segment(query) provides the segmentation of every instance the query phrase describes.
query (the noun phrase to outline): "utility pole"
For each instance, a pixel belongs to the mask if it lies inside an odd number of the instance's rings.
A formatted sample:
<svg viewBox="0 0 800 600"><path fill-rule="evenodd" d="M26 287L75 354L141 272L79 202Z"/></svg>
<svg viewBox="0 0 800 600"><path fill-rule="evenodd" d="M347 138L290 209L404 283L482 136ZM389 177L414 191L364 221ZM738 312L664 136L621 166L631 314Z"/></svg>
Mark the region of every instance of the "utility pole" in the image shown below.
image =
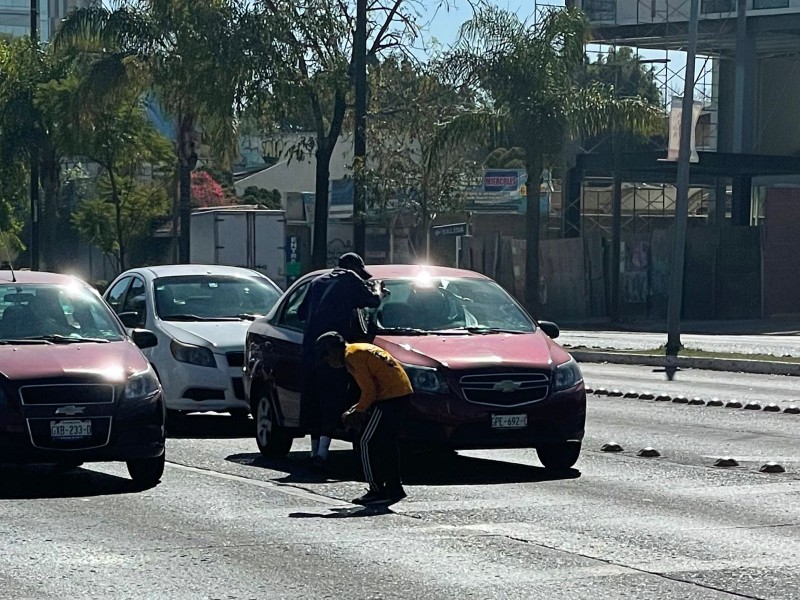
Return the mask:
<svg viewBox="0 0 800 600"><path fill-rule="evenodd" d="M364 179L366 166L366 123L367 101L366 57L367 49L367 0L356 0L356 26L354 42L355 117L354 150L354 201L353 212L354 228L353 235L354 251L363 257L366 252L366 192Z"/></svg>
<svg viewBox="0 0 800 600"><path fill-rule="evenodd" d="M680 339L680 321L682 301L685 252L688 215L688 195L690 175L691 141L692 136L695 72L695 64L697 47L699 9L699 0L691 0L688 33L687 61L685 73L684 92L682 101L680 139L677 169L675 218L675 232L670 275L670 286L668 306L668 334L666 352L667 356L677 356L681 346Z"/></svg>
<svg viewBox="0 0 800 600"><path fill-rule="evenodd" d="M40 267L40 235L38 206L39 202L39 159L36 147L30 147L30 205L31 227L30 254L30 270L37 271ZM35 60L39 45L38 22L39 17L38 0L31 0L30 7L30 36L32 52ZM31 94L31 103L33 103L33 94Z"/></svg>

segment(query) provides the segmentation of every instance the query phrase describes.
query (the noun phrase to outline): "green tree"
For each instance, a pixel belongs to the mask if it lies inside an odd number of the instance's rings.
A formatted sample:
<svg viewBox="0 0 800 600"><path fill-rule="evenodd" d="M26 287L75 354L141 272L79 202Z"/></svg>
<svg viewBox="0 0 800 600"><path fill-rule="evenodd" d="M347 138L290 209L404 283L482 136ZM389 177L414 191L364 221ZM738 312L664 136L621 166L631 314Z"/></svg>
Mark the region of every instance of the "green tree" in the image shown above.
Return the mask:
<svg viewBox="0 0 800 600"><path fill-rule="evenodd" d="M110 205L114 218L105 234L114 238L114 250L120 271L127 269L128 242L141 232L135 227L131 230L131 204L136 204L147 215L159 204L152 199L153 194L140 194L134 188L140 187L139 181L148 169L151 180L155 179L155 185L161 187L159 174L169 167L172 153L170 144L155 128L147 118L143 96L138 91L138 85L129 79L139 77L139 72L128 69L119 74L119 85L107 87L97 86L98 70L108 65L94 58L79 57L71 73L62 80L52 81L45 85L47 109L51 112L61 114L65 125L65 132L57 138L60 148L69 155L82 157L98 165L107 191L101 196Z"/></svg>
<svg viewBox="0 0 800 600"><path fill-rule="evenodd" d="M483 163L485 167L491 169L524 169L526 164L525 152L523 148L516 147L510 148L497 148L490 152Z"/></svg>
<svg viewBox="0 0 800 600"><path fill-rule="evenodd" d="M293 148L294 155L313 153L316 159L315 192L315 223L326 223L328 214L330 173L330 161L337 141L345 128L354 85L354 42L355 30L354 3L337 0L307 0L290 2L281 0L257 0L251 25L245 28L256 75L251 92L269 128L277 132L312 131L313 135ZM367 64L374 64L379 57L396 49L405 49L416 33L416 3L412 0L368 0L367 7L369 40L367 46ZM325 266L327 259L327 227L314 227L313 262L315 267Z"/></svg>
<svg viewBox="0 0 800 600"><path fill-rule="evenodd" d="M662 99L654 68L650 65L640 61L632 49L628 47L610 48L607 53L599 55L596 61L588 64L582 77L582 83L586 85L596 82L602 83L612 89L617 97L638 97L654 105L662 105Z"/></svg>
<svg viewBox="0 0 800 600"><path fill-rule="evenodd" d="M371 68L369 81L371 90L368 139L369 143L366 170L369 204L385 211L413 211L423 237L421 241L426 257L429 253L427 233L435 214L463 209L467 181L475 174L476 161L471 147L466 144L449 148L447 155L433 162L430 152L436 140L436 125L470 103L471 98L454 90L441 82L436 72L426 66L404 58L390 57Z"/></svg>
<svg viewBox="0 0 800 600"><path fill-rule="evenodd" d="M585 70L580 79L583 86L598 83L606 85L617 98L640 97L654 106L661 106L663 100L654 68L650 65L641 62L632 49L627 47L611 48L607 53L599 55L596 61L587 64ZM643 150L650 141L635 132L627 131L615 132L613 140L607 135L593 136L583 141L583 146L592 152L603 153L613 152L616 144L617 151L634 152ZM653 142L660 146L660 140L654 138Z"/></svg>
<svg viewBox="0 0 800 600"><path fill-rule="evenodd" d="M168 213L170 204L165 188L157 182L141 183L131 176L116 176L112 186L110 173L106 172L99 181L97 195L81 202L72 215L72 224L84 239L115 259L119 272L126 268L124 251L135 241L141 239L150 233L154 221Z"/></svg>
<svg viewBox="0 0 800 600"><path fill-rule="evenodd" d="M244 191L243 195L237 198L238 204L247 205L261 205L269 209L281 209L281 193L276 189L268 190L254 186L248 186Z"/></svg>
<svg viewBox="0 0 800 600"><path fill-rule="evenodd" d="M591 135L605 129L621 129L649 132L663 126L663 112L639 97L618 99L606 85L596 83L582 87L578 80L585 67L585 45L589 40L589 25L582 12L569 8L552 12L540 21L530 25L521 21L516 14L494 7L481 9L461 27L459 43L439 62L456 86L473 86L482 93L483 104L476 109L462 112L442 126L434 154L441 155L454 144L469 139L482 139L496 145L518 146L524 149L526 170L528 174L526 224L527 235L525 281L525 301L533 316L539 312L539 248L541 217L539 208L539 185L545 156L558 154L568 136L583 132ZM505 144L492 143L499 139L506 140Z"/></svg>
<svg viewBox="0 0 800 600"><path fill-rule="evenodd" d="M52 241L41 245L41 261L43 268L58 269L57 244L51 242L58 239L57 230L60 197L62 152L58 143L59 137L65 130L64 115L50 110L47 83L64 76L67 65L50 47L32 48L29 38L20 38L8 44L0 40L0 158L5 170L17 176L35 159L38 169L38 180L43 192L40 213L40 239ZM18 196L19 189L6 188L4 195Z"/></svg>
<svg viewBox="0 0 800 600"><path fill-rule="evenodd" d="M245 57L251 53L246 46L246 36L240 34L242 10L235 0L128 0L111 9L100 3L73 11L62 24L54 38L55 46L95 58L95 73L105 75L95 79L96 86L110 88L138 81L140 92L150 91L173 120L175 129L174 149L179 193L180 237L180 260L189 260L189 223L191 212L191 172L197 164L196 141L199 127L210 141L216 160L228 166L237 151L236 114L243 90ZM134 69L142 75L134 80L125 74Z"/></svg>
<svg viewBox="0 0 800 600"><path fill-rule="evenodd" d="M29 179L28 170L16 162L9 163L3 162L0 166L0 215L0 261L14 260L18 252L26 249L21 237L26 216L28 201L28 183Z"/></svg>

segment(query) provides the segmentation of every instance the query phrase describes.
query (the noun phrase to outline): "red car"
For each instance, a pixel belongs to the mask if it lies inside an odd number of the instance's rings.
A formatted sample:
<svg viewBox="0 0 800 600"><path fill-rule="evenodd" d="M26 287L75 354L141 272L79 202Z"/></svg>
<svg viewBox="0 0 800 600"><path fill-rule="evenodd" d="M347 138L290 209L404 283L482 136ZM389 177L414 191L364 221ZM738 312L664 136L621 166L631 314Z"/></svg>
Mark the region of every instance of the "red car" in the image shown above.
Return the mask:
<svg viewBox="0 0 800 600"><path fill-rule="evenodd" d="M156 335L144 330L134 330L130 338L119 320L93 288L73 277L41 272L0 270L0 463L54 463L63 468L78 467L82 462L105 461L125 461L132 479L140 487L150 487L158 483L165 465L165 407L159 382L151 366L140 350L157 344Z"/></svg>
<svg viewBox="0 0 800 600"><path fill-rule="evenodd" d="M369 272L391 292L368 318L378 327L375 343L392 353L405 367L415 391L402 439L418 444L433 444L453 449L536 448L540 460L547 469L568 469L578 460L584 434L586 398L581 370L572 357L554 341L560 331L554 323L537 322L498 284L481 274L457 269L411 265L369 266ZM311 273L290 287L267 316L254 322L247 332L245 368L245 392L257 424L256 440L262 453L271 456L287 455L293 439L307 434L299 428L303 325L296 313L312 279L320 273ZM344 429L338 436L347 439Z"/></svg>

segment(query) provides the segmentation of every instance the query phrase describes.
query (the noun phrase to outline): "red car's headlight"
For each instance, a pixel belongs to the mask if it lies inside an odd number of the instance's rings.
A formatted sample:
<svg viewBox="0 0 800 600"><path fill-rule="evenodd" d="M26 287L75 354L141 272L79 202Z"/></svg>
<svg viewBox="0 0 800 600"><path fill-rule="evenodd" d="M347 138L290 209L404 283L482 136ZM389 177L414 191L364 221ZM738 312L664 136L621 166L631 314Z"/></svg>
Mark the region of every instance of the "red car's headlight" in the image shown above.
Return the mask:
<svg viewBox="0 0 800 600"><path fill-rule="evenodd" d="M572 357L570 360L558 366L555 371L554 384L554 391L558 392L573 387L583 380L582 373L576 361Z"/></svg>
<svg viewBox="0 0 800 600"><path fill-rule="evenodd" d="M434 368L408 365L403 366L411 382L412 386L416 392L427 393L439 393L444 394L449 393L449 387L443 374Z"/></svg>

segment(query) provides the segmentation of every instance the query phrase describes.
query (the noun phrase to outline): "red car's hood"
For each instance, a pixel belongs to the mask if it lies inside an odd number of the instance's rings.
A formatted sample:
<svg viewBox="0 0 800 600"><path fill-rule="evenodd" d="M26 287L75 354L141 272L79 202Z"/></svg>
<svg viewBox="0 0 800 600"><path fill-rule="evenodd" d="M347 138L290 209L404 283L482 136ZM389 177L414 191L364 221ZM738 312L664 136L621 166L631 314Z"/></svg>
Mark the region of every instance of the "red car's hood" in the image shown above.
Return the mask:
<svg viewBox="0 0 800 600"><path fill-rule="evenodd" d="M449 369L459 370L495 366L547 368L555 364L561 364L569 359L569 354L562 348L541 332L521 334L432 335L426 336L380 336L375 342L386 349L403 363L427 366L436 366L441 365Z"/></svg>
<svg viewBox="0 0 800 600"><path fill-rule="evenodd" d="M0 346L0 374L11 380L25 380L82 375L94 376L112 381L122 381L134 372L145 370L149 364L136 346L130 341L119 342L52 345L32 345Z"/></svg>

